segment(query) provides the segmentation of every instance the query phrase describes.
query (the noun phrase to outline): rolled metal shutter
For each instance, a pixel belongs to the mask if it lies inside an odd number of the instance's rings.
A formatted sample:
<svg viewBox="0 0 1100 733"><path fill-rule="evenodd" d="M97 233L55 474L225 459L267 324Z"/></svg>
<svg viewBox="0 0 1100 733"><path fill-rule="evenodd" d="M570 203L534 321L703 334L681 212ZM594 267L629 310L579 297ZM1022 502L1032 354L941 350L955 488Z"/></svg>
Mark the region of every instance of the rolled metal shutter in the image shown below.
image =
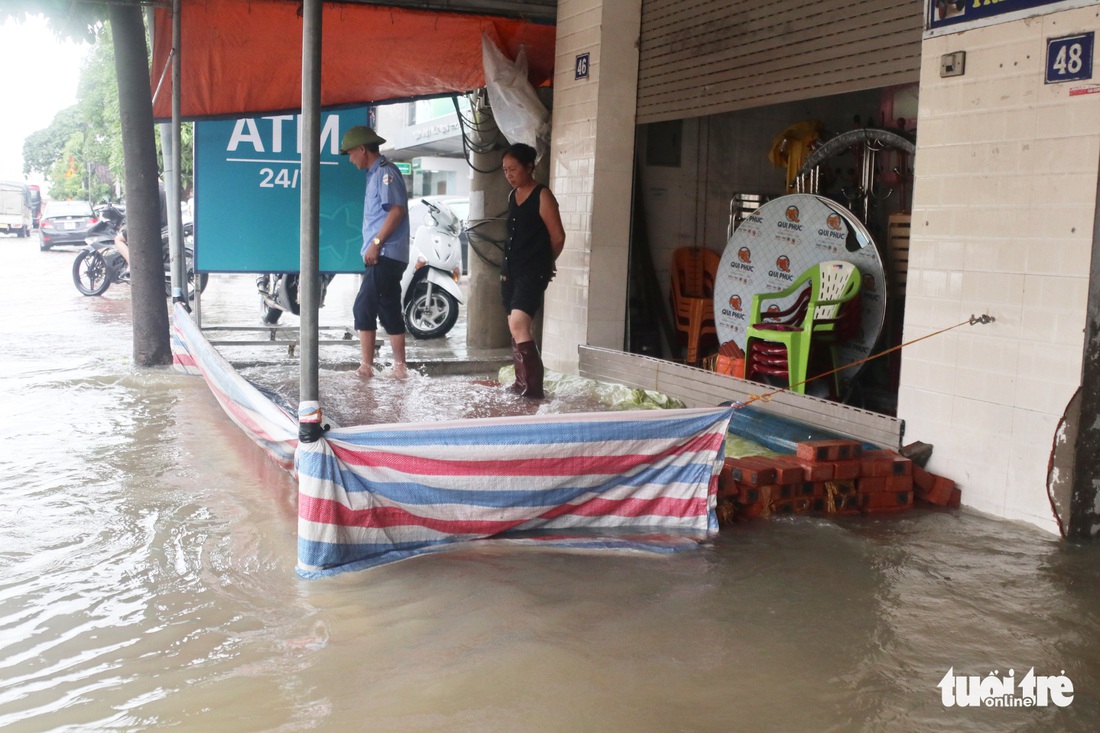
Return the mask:
<svg viewBox="0 0 1100 733"><path fill-rule="evenodd" d="M765 3L758 0L642 0L637 120L642 123L694 117L784 102L919 81L924 0L781 0Z"/></svg>

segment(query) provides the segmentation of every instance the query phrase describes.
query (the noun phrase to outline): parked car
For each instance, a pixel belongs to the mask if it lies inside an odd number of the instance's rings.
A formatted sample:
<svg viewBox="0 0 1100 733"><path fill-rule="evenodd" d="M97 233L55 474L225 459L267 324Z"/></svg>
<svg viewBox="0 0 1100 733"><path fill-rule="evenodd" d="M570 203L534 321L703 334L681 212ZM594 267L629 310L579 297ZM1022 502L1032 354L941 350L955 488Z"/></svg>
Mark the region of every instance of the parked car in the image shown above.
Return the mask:
<svg viewBox="0 0 1100 733"><path fill-rule="evenodd" d="M40 249L45 251L56 245L83 245L91 227L98 221L90 203L83 201L50 201L45 206L40 223Z"/></svg>

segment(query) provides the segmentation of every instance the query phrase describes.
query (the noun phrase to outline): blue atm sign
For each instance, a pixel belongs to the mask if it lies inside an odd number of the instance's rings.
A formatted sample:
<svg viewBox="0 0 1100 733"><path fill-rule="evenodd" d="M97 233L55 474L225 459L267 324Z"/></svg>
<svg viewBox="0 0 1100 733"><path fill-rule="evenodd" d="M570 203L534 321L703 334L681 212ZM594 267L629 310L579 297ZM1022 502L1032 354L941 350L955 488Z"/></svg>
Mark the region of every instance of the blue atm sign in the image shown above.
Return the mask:
<svg viewBox="0 0 1100 733"><path fill-rule="evenodd" d="M213 272L297 272L300 267L301 138L298 114L276 114L232 120L196 121L195 134L196 269ZM320 140L320 202L319 265L322 272L363 272L360 247L365 178L338 149L345 130L368 119L369 106L323 113Z"/></svg>
<svg viewBox="0 0 1100 733"><path fill-rule="evenodd" d="M1046 71L1045 81L1047 84L1092 79L1094 40L1094 32L1080 34L1047 40Z"/></svg>

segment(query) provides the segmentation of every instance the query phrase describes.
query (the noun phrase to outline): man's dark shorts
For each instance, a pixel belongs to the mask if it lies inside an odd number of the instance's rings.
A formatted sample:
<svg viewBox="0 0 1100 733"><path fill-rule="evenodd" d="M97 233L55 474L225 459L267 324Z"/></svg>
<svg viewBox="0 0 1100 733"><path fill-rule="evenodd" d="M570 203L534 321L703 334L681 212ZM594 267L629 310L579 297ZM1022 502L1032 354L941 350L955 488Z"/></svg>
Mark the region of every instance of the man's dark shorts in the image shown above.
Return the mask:
<svg viewBox="0 0 1100 733"><path fill-rule="evenodd" d="M514 310L519 310L525 312L533 318L543 306L544 293L549 283L549 279L524 276L510 276L506 279L502 278L501 283L501 290L503 306L506 314Z"/></svg>
<svg viewBox="0 0 1100 733"><path fill-rule="evenodd" d="M401 299L401 279L407 264L385 257L379 257L377 264L367 267L359 291L353 305L354 330L359 331L376 331L379 322L389 335L397 335L405 333Z"/></svg>

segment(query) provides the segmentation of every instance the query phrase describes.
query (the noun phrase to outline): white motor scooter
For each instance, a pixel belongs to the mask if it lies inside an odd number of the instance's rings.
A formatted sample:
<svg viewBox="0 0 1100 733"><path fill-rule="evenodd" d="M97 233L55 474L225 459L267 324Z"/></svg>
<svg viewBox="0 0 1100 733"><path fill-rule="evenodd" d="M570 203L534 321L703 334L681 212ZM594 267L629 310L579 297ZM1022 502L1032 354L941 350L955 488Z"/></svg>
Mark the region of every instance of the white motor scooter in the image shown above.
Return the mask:
<svg viewBox="0 0 1100 733"><path fill-rule="evenodd" d="M451 209L444 204L437 205L425 199L421 199L429 208L423 223L417 228L410 247L409 262L401 281L404 318L407 330L418 339L438 338L446 335L457 321L459 305L463 299L458 283L462 270L461 240L462 228L461 222Z"/></svg>

